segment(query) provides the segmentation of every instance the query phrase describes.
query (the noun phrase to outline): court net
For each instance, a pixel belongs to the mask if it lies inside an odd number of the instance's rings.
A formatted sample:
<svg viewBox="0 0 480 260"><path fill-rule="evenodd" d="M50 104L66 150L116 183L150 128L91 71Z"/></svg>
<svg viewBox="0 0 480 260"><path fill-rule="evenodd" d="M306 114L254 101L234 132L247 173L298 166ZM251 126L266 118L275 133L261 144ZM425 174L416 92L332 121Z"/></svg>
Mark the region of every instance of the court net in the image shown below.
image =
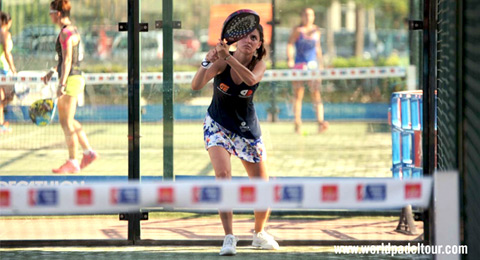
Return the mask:
<svg viewBox="0 0 480 260"><path fill-rule="evenodd" d="M405 85L391 85L406 77L406 69L398 67L375 67L371 68L347 68L318 71L268 70L255 97L255 102L270 160L269 169L272 176L311 176L350 177L391 177L391 143L390 128L387 124L387 113L391 92ZM0 160L0 168L4 174L14 175L46 174L66 160L66 148L63 132L58 122L58 114L50 125L40 127L33 125L28 116L28 106L36 100L53 96L57 78L47 87L41 81L44 72L20 72L17 77L7 77L3 79L6 84L15 83L16 97L6 109L6 117L12 129L10 133L0 136L0 145L4 151L8 151ZM84 170L85 174L110 175L127 175L128 139L128 94L125 73L84 74L87 84L84 94L80 96L75 119L81 122L93 148L98 151L102 159ZM202 122L211 98L211 87L207 86L200 93L190 90L189 83L193 76L193 72L179 72L174 74L174 172L179 175L204 175L213 176L213 170L209 165L209 160L204 148L202 132ZM163 172L163 163L158 159L163 157L163 96L162 73L142 73L141 97L141 160L142 174L156 176ZM310 102L310 96L306 94L303 109L303 126L301 135L295 134L293 124L292 90L291 85L292 80L310 80L323 77L322 95L325 109L325 119L331 122L331 130L322 135L318 135L314 108ZM234 170L243 168L239 162L234 162ZM233 175L244 175L241 171Z"/></svg>

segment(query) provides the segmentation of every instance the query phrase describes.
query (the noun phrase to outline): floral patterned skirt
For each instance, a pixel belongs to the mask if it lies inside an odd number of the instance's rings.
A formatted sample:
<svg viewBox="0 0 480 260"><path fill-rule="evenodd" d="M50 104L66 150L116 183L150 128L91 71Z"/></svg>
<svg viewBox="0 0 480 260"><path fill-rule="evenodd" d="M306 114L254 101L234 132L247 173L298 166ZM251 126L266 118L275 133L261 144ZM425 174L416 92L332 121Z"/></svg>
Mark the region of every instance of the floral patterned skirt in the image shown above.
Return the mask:
<svg viewBox="0 0 480 260"><path fill-rule="evenodd" d="M218 146L222 147L232 154L243 160L253 163L257 163L266 160L266 152L264 144L261 137L255 140L242 137L226 129L212 119L207 112L203 125L205 146L206 150L214 146Z"/></svg>

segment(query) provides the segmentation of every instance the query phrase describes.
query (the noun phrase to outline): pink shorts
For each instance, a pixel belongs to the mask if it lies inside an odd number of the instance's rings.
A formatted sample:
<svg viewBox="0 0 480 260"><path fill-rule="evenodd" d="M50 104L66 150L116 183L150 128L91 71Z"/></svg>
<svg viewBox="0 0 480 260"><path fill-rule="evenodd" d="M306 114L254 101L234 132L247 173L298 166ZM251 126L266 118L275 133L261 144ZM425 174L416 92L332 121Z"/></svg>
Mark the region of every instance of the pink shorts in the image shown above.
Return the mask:
<svg viewBox="0 0 480 260"><path fill-rule="evenodd" d="M308 62L296 63L295 66L294 65L293 69L310 70L313 70L318 69L318 63L315 61L309 61L311 62L306 63Z"/></svg>

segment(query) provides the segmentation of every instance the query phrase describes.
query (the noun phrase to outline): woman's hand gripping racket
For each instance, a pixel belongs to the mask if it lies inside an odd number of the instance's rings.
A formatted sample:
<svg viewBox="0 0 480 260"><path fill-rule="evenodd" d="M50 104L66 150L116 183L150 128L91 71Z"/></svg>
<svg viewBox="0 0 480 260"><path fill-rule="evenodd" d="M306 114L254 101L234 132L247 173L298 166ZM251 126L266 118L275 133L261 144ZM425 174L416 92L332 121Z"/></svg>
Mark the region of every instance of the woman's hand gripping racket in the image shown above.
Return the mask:
<svg viewBox="0 0 480 260"><path fill-rule="evenodd" d="M260 17L255 11L248 9L243 9L236 11L228 16L223 25L221 35L221 39L226 41L227 44L230 45L245 37L249 34L256 29L260 21ZM205 60L201 63L204 68L208 68L212 62Z"/></svg>

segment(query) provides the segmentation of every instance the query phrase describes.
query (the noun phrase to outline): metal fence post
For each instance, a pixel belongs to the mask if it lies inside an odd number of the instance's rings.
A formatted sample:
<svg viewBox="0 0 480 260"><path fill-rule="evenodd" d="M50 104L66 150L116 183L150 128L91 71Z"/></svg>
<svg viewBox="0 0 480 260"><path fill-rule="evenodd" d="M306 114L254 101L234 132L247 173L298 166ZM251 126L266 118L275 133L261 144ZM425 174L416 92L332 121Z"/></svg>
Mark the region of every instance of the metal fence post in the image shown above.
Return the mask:
<svg viewBox="0 0 480 260"><path fill-rule="evenodd" d="M140 28L139 24L140 18L140 0L128 0L128 21L127 25L128 31L128 149L128 180L140 180L140 126L141 122L140 115L140 74L141 68L140 51ZM128 240L135 242L136 240L140 240L140 213L133 214L129 214L128 221Z"/></svg>
<svg viewBox="0 0 480 260"><path fill-rule="evenodd" d="M164 179L172 180L174 179L173 170L173 129L174 125L173 122L174 118L173 109L173 23L172 19L173 9L173 5L172 0L163 0L163 5L162 9L163 17L163 49L164 53L163 62L163 77L164 75L163 84L163 137L164 141L163 154L163 175Z"/></svg>

